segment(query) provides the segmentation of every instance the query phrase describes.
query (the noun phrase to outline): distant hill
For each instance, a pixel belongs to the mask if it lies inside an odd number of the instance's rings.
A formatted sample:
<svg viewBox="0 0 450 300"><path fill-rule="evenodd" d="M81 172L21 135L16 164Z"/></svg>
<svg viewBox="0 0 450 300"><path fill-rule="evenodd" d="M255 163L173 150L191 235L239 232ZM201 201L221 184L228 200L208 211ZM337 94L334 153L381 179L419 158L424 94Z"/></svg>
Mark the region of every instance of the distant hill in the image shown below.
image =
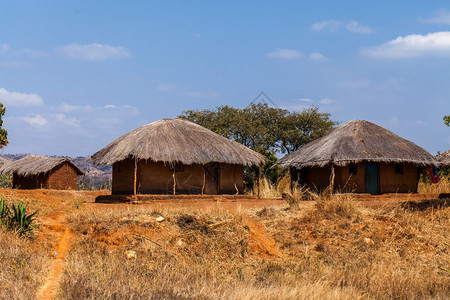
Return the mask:
<svg viewBox="0 0 450 300"><path fill-rule="evenodd" d="M67 157L77 166L83 171L85 172L85 177L79 180L79 189L97 190L98 189L110 189L111 185L112 174L112 170L111 166L98 166L94 165L90 156L86 157L79 157L73 158ZM4 154L0 156L0 163L6 163L11 162L25 157L31 154ZM63 156L51 156L54 157L65 157Z"/></svg>

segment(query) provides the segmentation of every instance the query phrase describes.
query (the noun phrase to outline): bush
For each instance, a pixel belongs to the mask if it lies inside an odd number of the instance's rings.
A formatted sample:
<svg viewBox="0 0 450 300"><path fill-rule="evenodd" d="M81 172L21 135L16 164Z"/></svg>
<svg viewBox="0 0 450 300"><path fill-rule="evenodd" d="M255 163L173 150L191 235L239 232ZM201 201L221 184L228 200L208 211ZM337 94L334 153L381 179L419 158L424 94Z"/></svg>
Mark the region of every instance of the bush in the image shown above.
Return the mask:
<svg viewBox="0 0 450 300"><path fill-rule="evenodd" d="M3 198L0 201L0 226L5 227L11 230L15 231L21 235L28 234L32 233L36 225L35 220L35 216L38 211L35 211L34 213L27 215L26 208L23 201L21 203L8 205Z"/></svg>

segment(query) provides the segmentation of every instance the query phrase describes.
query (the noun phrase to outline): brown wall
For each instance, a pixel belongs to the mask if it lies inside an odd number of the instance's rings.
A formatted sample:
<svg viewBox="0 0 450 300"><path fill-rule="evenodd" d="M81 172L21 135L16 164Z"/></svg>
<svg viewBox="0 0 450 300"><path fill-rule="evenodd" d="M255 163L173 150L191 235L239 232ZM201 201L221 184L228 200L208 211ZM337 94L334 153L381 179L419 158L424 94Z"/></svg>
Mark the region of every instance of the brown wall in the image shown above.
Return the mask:
<svg viewBox="0 0 450 300"><path fill-rule="evenodd" d="M43 175L31 176L22 176L15 173L13 175L13 185L12 183L13 188L20 189L35 189L46 188L46 186L47 176Z"/></svg>
<svg viewBox="0 0 450 300"><path fill-rule="evenodd" d="M378 166L378 187L379 193L404 193L417 192L418 178L418 167L410 164L403 164L403 174L395 174L395 164L379 163ZM349 173L349 165L341 167L335 166L335 190L339 190L343 192L348 192L365 193L365 162L355 164L357 167L357 174L351 175ZM301 179L306 185L314 189L322 190L328 187L331 173L331 168L329 165L321 168L306 168L305 178Z"/></svg>
<svg viewBox="0 0 450 300"><path fill-rule="evenodd" d="M380 193L395 193L397 192L402 193L417 192L418 178L418 170L417 166L406 164L403 165L403 174L395 174L395 164L383 164L379 163L379 187Z"/></svg>
<svg viewBox="0 0 450 300"><path fill-rule="evenodd" d="M220 194L236 194L236 188L238 189L239 193L243 193L243 166L234 164L222 164L220 172Z"/></svg>
<svg viewBox="0 0 450 300"><path fill-rule="evenodd" d="M75 170L67 163L63 163L48 173L44 174L40 174L36 176L22 176L17 174L13 174L13 188L24 189L41 189L39 188L64 190L71 189L77 189L77 174Z"/></svg>
<svg viewBox="0 0 450 300"><path fill-rule="evenodd" d="M206 166L194 164L195 165L184 165L182 170L175 171L176 191L177 194L201 194L203 185L205 181L204 194L214 194L218 193L223 194L232 193L236 193L234 185L235 180L239 191L243 192L243 167L238 165L232 165L222 164L218 166L219 177L215 179L214 163ZM165 165L161 162L143 161L139 161L137 165L137 179L136 183L137 193L142 194L173 194L173 171L170 170L169 165ZM128 159L120 162L120 173L119 170L119 162L113 164L112 194L133 194L134 190L134 160Z"/></svg>
<svg viewBox="0 0 450 300"><path fill-rule="evenodd" d="M336 190L339 190L345 192L365 193L365 163L357 163L356 166L357 170L356 174L350 175L349 170L349 165L340 167L336 165L335 170L336 174L335 185Z"/></svg>

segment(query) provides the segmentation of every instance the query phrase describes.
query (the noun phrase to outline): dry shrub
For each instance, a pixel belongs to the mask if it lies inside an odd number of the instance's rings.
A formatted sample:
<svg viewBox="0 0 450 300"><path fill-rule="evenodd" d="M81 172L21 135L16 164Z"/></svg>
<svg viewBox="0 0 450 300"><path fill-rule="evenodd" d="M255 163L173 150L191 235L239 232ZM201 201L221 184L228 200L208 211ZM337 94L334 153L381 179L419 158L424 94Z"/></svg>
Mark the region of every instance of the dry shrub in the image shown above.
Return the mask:
<svg viewBox="0 0 450 300"><path fill-rule="evenodd" d="M285 194L284 192L283 196L291 209L298 209L300 205L301 202L306 201L316 200L320 198L317 194L313 193L309 188L303 186L295 185L294 185L292 189L289 189Z"/></svg>
<svg viewBox="0 0 450 300"><path fill-rule="evenodd" d="M437 183L426 182L420 181L418 185L418 192L421 193L433 193L437 194L444 193L450 193L450 177L448 176L443 176L439 182Z"/></svg>
<svg viewBox="0 0 450 300"><path fill-rule="evenodd" d="M289 174L288 174L278 179L277 183L272 183L265 177L261 178L260 183L259 194L261 198L266 199L280 199L282 196L282 194L290 190L290 184L291 180ZM258 183L256 183L253 188L250 194L254 195L258 195Z"/></svg>
<svg viewBox="0 0 450 300"><path fill-rule="evenodd" d="M96 299L100 298L129 299L207 299L219 297L223 290L228 289L236 284L234 278L246 277L246 267L244 261L248 255L247 251L249 235L248 231L240 220L226 211L220 210L158 209L129 208L123 211L118 210L104 211L82 211L73 215L69 220L72 228L83 235L69 253L60 291L63 299ZM163 222L146 221L146 218L157 214L165 218ZM128 259L125 253L132 249L136 254L136 258ZM120 243L107 239L120 232Z"/></svg>
<svg viewBox="0 0 450 300"><path fill-rule="evenodd" d="M31 237L26 238L1 228L0 229L0 299L34 299L37 288L43 283L43 279L48 269L50 259L48 255L47 246L35 238Z"/></svg>
<svg viewBox="0 0 450 300"><path fill-rule="evenodd" d="M341 288L350 290L355 296L378 299L447 299L450 289L450 276L449 271L450 251L448 229L450 225L450 207L413 211L407 210L398 205L391 205L380 208L364 208L354 203L349 195L332 195L330 199L320 199L313 208L300 211L287 210L281 215L274 214L272 218L260 218L259 222L263 223L284 254L284 261L282 275L278 270L275 274L285 281L293 281L309 284L323 283L328 291Z"/></svg>

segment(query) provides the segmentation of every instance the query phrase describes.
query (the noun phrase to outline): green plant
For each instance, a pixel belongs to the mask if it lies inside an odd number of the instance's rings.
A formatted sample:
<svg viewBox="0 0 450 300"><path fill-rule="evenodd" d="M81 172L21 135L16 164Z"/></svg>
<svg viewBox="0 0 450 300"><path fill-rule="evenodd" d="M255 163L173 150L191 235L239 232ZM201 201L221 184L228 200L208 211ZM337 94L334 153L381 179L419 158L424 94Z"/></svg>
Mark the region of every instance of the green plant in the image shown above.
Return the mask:
<svg viewBox="0 0 450 300"><path fill-rule="evenodd" d="M10 208L4 199L0 199L0 225L8 228L17 232L21 235L32 233L36 225L35 221L35 217L38 212L39 211L35 211L34 213L27 215L27 209L23 201L17 204L12 203Z"/></svg>

